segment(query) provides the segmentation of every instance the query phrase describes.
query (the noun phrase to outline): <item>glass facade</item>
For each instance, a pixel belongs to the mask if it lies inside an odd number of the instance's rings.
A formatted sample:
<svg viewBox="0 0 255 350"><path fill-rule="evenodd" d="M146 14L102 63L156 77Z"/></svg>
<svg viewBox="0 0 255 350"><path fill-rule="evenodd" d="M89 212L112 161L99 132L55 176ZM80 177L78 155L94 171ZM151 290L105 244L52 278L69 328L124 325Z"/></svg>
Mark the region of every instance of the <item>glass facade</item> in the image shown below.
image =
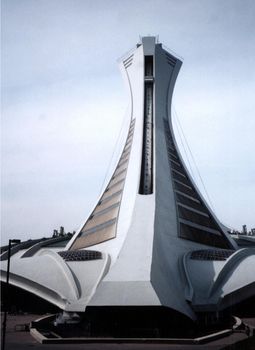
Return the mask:
<svg viewBox="0 0 255 350"><path fill-rule="evenodd" d="M73 250L84 248L100 243L116 237L116 229L118 217L126 175L132 143L135 123L135 118L131 122L125 146L115 171L96 207L95 208L87 221L81 230L78 237L70 249Z"/></svg>
<svg viewBox="0 0 255 350"><path fill-rule="evenodd" d="M222 248L232 248L232 247L224 235L220 226L213 217L199 194L193 185L186 170L182 164L181 160L178 155L170 130L168 121L165 118L164 124L166 144L171 178L175 195L175 199L177 214L179 237L185 239L194 241L199 243Z"/></svg>

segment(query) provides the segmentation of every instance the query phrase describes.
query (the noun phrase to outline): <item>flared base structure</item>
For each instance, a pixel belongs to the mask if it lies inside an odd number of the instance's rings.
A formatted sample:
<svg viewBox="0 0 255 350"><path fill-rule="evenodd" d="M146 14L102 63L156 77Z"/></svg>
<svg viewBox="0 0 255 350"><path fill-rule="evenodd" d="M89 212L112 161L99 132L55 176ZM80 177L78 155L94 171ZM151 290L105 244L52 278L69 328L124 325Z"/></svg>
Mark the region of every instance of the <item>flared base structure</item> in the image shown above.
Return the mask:
<svg viewBox="0 0 255 350"><path fill-rule="evenodd" d="M110 180L88 218L68 244L64 250L54 247L54 242L41 241L28 247L28 242L12 247L10 283L33 293L67 311L84 312L86 307L159 307L170 308L195 320L198 313L207 313L218 312L255 294L255 261L254 248L237 249L237 246L205 201L192 179L184 163L175 140L171 118L171 103L174 85L182 62L168 52L152 37L144 37L134 50L121 60L120 66L130 91L131 105L129 113L129 127L126 131L126 141ZM7 251L1 255L2 265L2 280L6 279L7 259Z"/></svg>

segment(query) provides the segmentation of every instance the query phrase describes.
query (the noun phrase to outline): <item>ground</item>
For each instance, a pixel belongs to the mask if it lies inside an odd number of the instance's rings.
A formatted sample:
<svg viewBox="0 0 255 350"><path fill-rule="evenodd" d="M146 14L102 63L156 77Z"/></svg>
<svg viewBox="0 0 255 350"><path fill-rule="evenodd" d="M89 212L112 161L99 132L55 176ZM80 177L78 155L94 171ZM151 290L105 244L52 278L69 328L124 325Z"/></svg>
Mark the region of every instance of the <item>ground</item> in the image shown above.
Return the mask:
<svg viewBox="0 0 255 350"><path fill-rule="evenodd" d="M134 343L130 344L120 343L102 344L104 343L96 344L97 343L89 344L59 344L55 345L47 344L40 344L30 335L29 331L24 331L24 325L28 324L33 320L35 320L41 317L41 315L31 314L25 314L21 315L8 315L7 322L6 343L5 350L14 350L33 349L40 350L59 349L64 349L103 350L145 350L169 349L172 350L176 349L190 350L201 349L215 350L226 349L231 350L235 349L250 350L255 349L255 338L247 340L247 335L243 332L235 333L222 339L216 340L208 344L199 345L169 344L154 343L152 344L142 344ZM255 328L255 318L246 318L243 320Z"/></svg>

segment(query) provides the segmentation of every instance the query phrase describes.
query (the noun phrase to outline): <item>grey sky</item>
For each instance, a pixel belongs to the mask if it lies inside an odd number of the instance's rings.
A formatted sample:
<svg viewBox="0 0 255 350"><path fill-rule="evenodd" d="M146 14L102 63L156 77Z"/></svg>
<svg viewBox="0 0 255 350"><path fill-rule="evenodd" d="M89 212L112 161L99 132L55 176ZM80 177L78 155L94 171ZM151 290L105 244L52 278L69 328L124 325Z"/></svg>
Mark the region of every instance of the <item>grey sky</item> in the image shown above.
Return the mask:
<svg viewBox="0 0 255 350"><path fill-rule="evenodd" d="M255 140L254 136L255 122L255 70L254 66L255 48L255 2L251 0L212 1L204 0L103 1L71 0L2 0L2 228L3 244L10 237L28 238L51 234L53 229L63 224L67 230L76 230L92 208L101 189L121 127L128 102L128 95L123 84L116 60L137 43L140 35L158 35L161 42L184 58L184 63L177 81L173 103L218 217L225 224L239 228L242 223L247 223L248 227L255 226L255 165L254 158Z"/></svg>

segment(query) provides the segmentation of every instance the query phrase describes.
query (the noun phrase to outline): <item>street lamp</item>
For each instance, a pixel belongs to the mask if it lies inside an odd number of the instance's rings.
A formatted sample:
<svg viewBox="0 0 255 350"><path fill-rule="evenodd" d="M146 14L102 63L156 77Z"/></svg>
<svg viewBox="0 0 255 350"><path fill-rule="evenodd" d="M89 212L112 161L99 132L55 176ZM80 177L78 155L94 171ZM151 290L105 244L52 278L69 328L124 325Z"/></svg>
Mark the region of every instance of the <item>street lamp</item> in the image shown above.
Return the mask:
<svg viewBox="0 0 255 350"><path fill-rule="evenodd" d="M6 280L5 299L4 297L5 305L4 316L3 320L2 329L2 337L1 350L4 350L5 348L5 340L6 328L7 314L7 310L9 310L9 295L8 291L9 287L9 282L10 264L11 248L12 244L18 244L22 241L15 239L11 239L9 240L8 249L7 270Z"/></svg>

